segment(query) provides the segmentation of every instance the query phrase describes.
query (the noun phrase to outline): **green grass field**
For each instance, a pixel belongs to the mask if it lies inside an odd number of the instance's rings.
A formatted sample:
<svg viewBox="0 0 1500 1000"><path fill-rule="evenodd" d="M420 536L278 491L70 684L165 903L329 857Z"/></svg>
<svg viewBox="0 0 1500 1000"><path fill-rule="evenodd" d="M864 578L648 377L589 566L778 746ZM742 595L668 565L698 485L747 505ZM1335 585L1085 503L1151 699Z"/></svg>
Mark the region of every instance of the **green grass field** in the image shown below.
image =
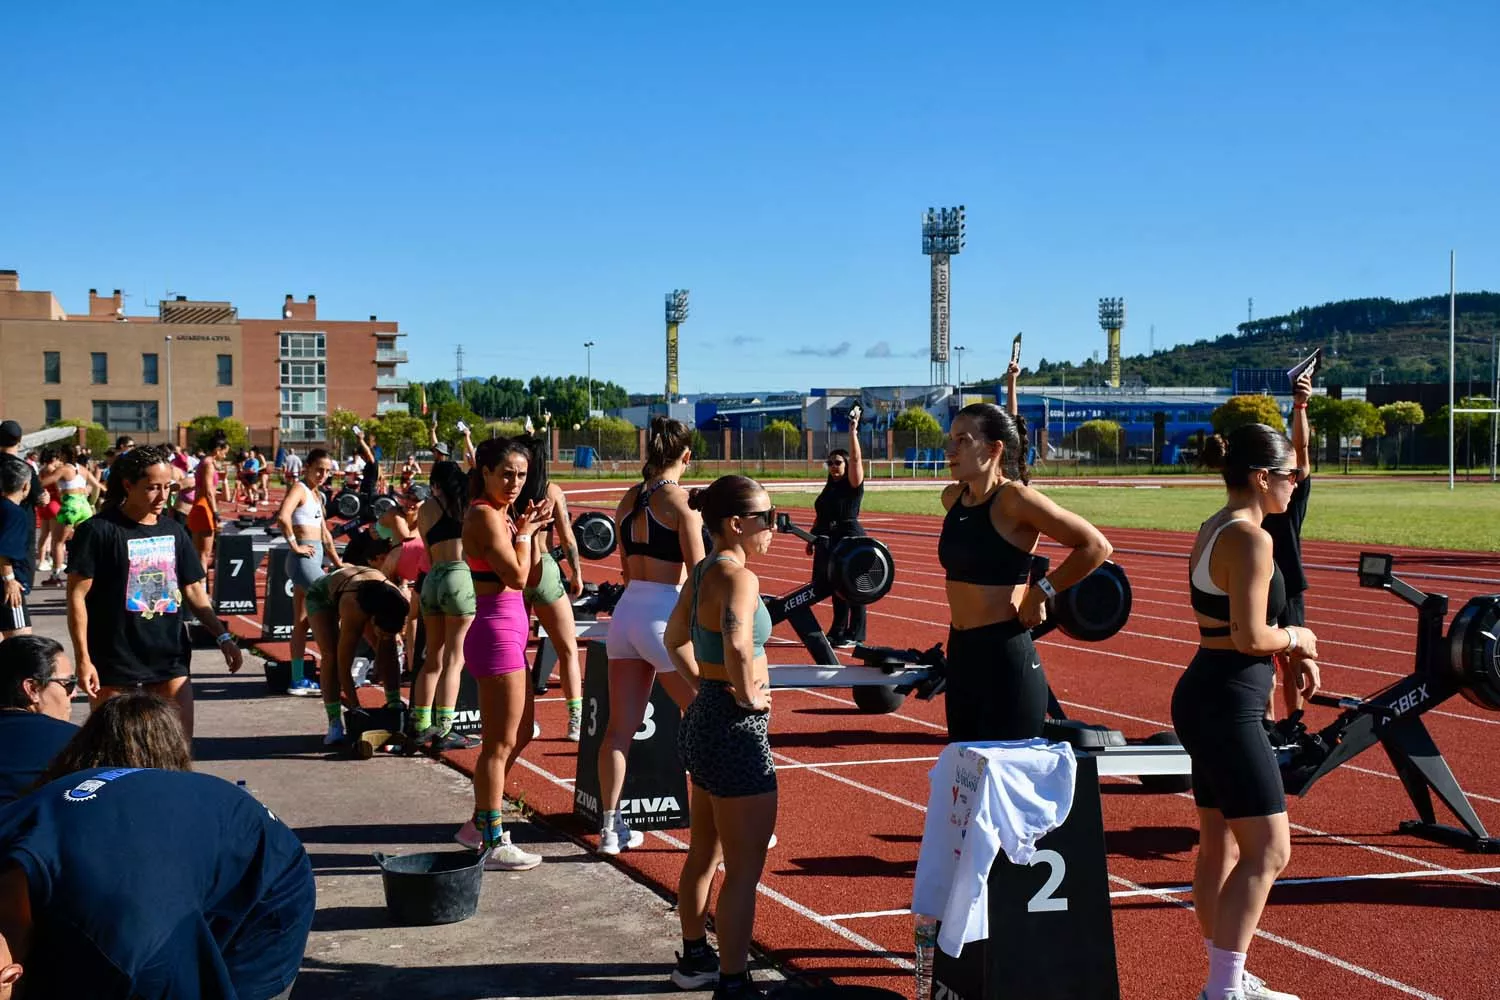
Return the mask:
<svg viewBox="0 0 1500 1000"><path fill-rule="evenodd" d="M1459 483L1451 494L1444 482L1336 482L1330 477L1314 477L1303 537L1308 539L1488 552L1500 551L1500 488L1488 483ZM1050 485L1046 492L1057 502L1101 527L1144 528L1191 531L1224 503L1222 488L1178 486L1147 488ZM938 490L866 490L863 508L865 513L942 514ZM779 507L811 507L816 492L778 492L774 499Z"/></svg>

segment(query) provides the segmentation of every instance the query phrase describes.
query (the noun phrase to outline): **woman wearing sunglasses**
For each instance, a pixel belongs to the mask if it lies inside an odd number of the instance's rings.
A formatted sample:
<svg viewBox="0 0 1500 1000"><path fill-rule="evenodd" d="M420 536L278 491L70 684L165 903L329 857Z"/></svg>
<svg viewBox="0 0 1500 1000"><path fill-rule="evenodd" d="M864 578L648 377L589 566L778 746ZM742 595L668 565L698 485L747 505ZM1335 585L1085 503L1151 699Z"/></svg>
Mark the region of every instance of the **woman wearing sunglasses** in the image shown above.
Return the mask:
<svg viewBox="0 0 1500 1000"><path fill-rule="evenodd" d="M865 535L859 519L864 490L864 473L861 448L858 433L860 410L856 405L849 414L849 447L831 450L827 457L828 478L814 505L816 517L811 533L828 537L831 543L844 538ZM866 608L861 605L850 605L836 594L832 597L833 617L828 633L829 642L836 648L849 648L866 639ZM829 548L809 544L808 551L814 558L813 575L816 580L826 574Z"/></svg>
<svg viewBox="0 0 1500 1000"><path fill-rule="evenodd" d="M1048 702L1048 684L1029 631L1043 620L1045 599L1082 581L1108 558L1113 549L1096 527L1030 487L1026 458L1028 442L1024 418L1006 413L994 404L982 403L963 407L952 422L946 449L955 484L945 488L941 499L947 511L939 537L938 558L944 570L951 624L947 649L947 689L944 701L949 738L954 741L1027 739L1041 736ZM1043 534L1070 550L1065 560L1034 586L1030 585L1034 551Z"/></svg>
<svg viewBox="0 0 1500 1000"><path fill-rule="evenodd" d="M1273 883L1290 858L1289 828L1280 769L1262 722L1274 677L1273 656L1284 653L1294 664L1300 689L1309 696L1318 685L1316 636L1303 626L1276 626L1286 602L1285 581L1273 558L1273 541L1262 525L1266 515L1285 513L1294 491L1297 472L1288 440L1263 424L1250 424L1205 442L1204 463L1221 470L1228 492L1227 504L1201 526L1190 556L1190 595L1200 634L1199 649L1176 686L1172 702L1173 725L1192 761L1192 782L1201 833L1193 883L1195 910L1209 956L1209 978L1199 1000L1296 1000L1292 995L1273 991L1244 970L1246 953Z"/></svg>
<svg viewBox="0 0 1500 1000"><path fill-rule="evenodd" d="M692 780L690 845L679 882L679 912L684 949L672 974L673 983L682 989L699 989L718 979L714 997L761 997L746 971L758 882L776 822L777 782L768 740L770 697L765 644L773 629L769 613L761 601L758 579L746 564L770 551L776 513L764 489L752 479L732 474L690 494L689 505L701 515L714 544L708 556L693 569L667 624L664 643L680 678L696 692L679 729L679 753ZM705 925L710 887L721 854L726 872L715 913L721 958L706 944Z"/></svg>
<svg viewBox="0 0 1500 1000"><path fill-rule="evenodd" d="M68 721L71 713L70 699L77 685L72 666L60 643L41 635L19 635L0 642L0 806L25 794L79 729Z"/></svg>

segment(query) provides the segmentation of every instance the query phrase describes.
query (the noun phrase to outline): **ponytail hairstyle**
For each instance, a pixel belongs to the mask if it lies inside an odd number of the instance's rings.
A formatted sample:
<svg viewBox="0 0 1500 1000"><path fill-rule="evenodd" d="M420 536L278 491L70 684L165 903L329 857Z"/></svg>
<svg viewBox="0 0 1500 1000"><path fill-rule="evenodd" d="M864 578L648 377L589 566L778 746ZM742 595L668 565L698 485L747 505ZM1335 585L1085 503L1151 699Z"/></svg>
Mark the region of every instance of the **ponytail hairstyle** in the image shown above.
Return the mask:
<svg viewBox="0 0 1500 1000"><path fill-rule="evenodd" d="M429 474L429 481L433 489L433 497L445 516L461 521L468 503L468 477L457 463L445 460L434 464Z"/></svg>
<svg viewBox="0 0 1500 1000"><path fill-rule="evenodd" d="M733 516L748 514L757 497L765 492L763 487L753 479L740 475L731 474L720 477L704 488L694 488L689 491L688 504L690 508L701 512L705 530L717 538L722 533L724 521Z"/></svg>
<svg viewBox="0 0 1500 1000"><path fill-rule="evenodd" d="M128 488L127 483L139 482L151 466L169 463L165 453L154 446L141 446L116 456L111 465L103 505L105 509L118 509L123 502Z"/></svg>
<svg viewBox="0 0 1500 1000"><path fill-rule="evenodd" d="M1209 468L1220 470L1226 486L1232 489L1242 489L1249 486L1252 470L1258 468L1287 468L1293 460L1293 451L1289 441L1283 434L1264 424L1254 423L1236 428L1226 436L1215 433L1206 438L1200 457L1200 463Z"/></svg>
<svg viewBox="0 0 1500 1000"><path fill-rule="evenodd" d="M475 449L475 463L468 473L468 495L470 500L477 500L485 495L484 472L496 469L508 455L518 454L526 458L530 464L531 453L520 438L495 437L481 442ZM528 464L528 480L532 469Z"/></svg>
<svg viewBox="0 0 1500 1000"><path fill-rule="evenodd" d="M642 469L642 479L646 480L680 459L691 443L693 430L680 421L666 416L658 415L651 420L647 435L646 461Z"/></svg>
<svg viewBox="0 0 1500 1000"><path fill-rule="evenodd" d="M546 496L548 484L545 440L541 435L520 437L512 439L526 450L528 457L528 476L511 508L511 517L516 517L525 511L529 503L542 501Z"/></svg>
<svg viewBox="0 0 1500 1000"><path fill-rule="evenodd" d="M1003 444L1004 473L1010 477L1029 485L1030 471L1027 461L1029 450L1029 434L1026 420L1018 414L1013 416L993 403L976 403L965 406L958 412L957 417L967 417L973 420L980 434L987 442Z"/></svg>
<svg viewBox="0 0 1500 1000"><path fill-rule="evenodd" d="M58 456L65 464L78 464L78 450L76 444L70 443L65 443L58 448Z"/></svg>

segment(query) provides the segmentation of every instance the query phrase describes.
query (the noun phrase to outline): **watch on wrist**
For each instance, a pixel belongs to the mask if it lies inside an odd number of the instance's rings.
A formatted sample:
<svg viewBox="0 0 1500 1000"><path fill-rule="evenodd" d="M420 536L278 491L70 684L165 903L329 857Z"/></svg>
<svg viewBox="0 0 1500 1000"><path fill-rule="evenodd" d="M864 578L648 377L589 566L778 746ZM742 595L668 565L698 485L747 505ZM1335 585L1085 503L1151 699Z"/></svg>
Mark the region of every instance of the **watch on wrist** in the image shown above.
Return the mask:
<svg viewBox="0 0 1500 1000"><path fill-rule="evenodd" d="M1036 587L1049 599L1055 599L1057 596L1057 591L1046 577L1042 577L1037 582Z"/></svg>

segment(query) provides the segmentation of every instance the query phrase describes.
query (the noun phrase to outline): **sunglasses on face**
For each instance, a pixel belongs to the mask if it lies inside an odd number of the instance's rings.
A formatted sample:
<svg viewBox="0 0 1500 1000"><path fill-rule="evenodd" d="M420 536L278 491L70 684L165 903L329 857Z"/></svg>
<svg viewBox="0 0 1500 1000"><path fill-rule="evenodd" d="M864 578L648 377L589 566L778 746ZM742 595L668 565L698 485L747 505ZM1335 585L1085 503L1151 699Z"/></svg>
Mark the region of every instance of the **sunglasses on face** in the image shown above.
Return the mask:
<svg viewBox="0 0 1500 1000"><path fill-rule="evenodd" d="M1276 477L1284 478L1295 482L1300 477L1300 470L1296 468L1270 467L1252 466L1252 470L1265 471L1270 475Z"/></svg>
<svg viewBox="0 0 1500 1000"><path fill-rule="evenodd" d="M78 682L76 676L71 676L65 678L53 677L48 680L48 684L56 684L62 687L66 695L71 698L77 688Z"/></svg>
<svg viewBox="0 0 1500 1000"><path fill-rule="evenodd" d="M758 520L765 528L770 529L775 525L777 509L773 506L766 510L742 513L738 516L748 520Z"/></svg>

